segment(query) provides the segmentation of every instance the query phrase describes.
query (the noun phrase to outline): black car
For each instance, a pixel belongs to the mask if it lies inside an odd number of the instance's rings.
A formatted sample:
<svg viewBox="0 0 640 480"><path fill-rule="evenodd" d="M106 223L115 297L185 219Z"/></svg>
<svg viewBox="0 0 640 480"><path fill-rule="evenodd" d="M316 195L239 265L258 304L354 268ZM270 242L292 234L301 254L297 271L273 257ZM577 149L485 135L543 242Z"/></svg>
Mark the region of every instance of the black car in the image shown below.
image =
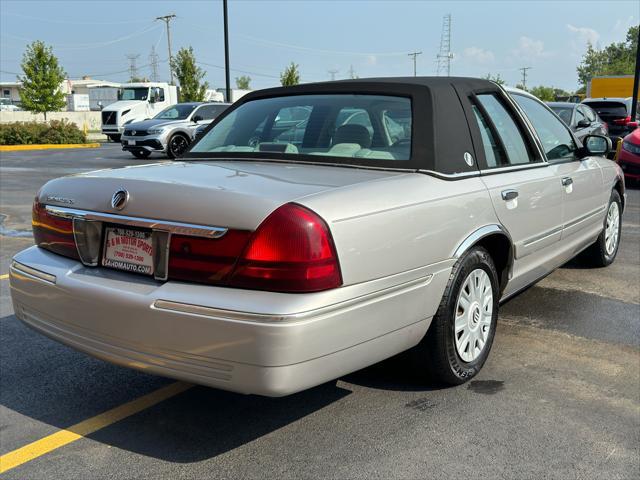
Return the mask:
<svg viewBox="0 0 640 480"><path fill-rule="evenodd" d="M636 117L632 119L630 114L631 110L632 98L611 98L588 98L582 101L582 105L588 106L596 111L598 115L608 125L608 135L611 139L614 146L617 141L632 132L637 127L640 120L640 112L636 112Z"/></svg>
<svg viewBox="0 0 640 480"><path fill-rule="evenodd" d="M591 107L583 104L570 103L566 102L547 102L547 104L571 129L581 141L585 136L593 134L604 135L608 135L608 126Z"/></svg>

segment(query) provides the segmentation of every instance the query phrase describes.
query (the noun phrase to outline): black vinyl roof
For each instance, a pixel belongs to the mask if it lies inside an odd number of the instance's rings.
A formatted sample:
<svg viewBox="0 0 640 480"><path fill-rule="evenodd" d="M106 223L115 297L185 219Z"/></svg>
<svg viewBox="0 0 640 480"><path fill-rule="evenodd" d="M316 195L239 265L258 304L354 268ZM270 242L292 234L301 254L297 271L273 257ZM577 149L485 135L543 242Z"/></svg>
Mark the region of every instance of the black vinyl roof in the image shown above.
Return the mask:
<svg viewBox="0 0 640 480"><path fill-rule="evenodd" d="M323 163L363 166L407 170L425 170L448 174L477 171L477 165L469 166L464 160L464 153L475 153L463 102L468 102L466 95L461 97L460 92L480 91L484 92L499 91L500 87L492 81L482 79L462 77L380 77L331 81L265 89L252 92L244 96L222 115L212 122L211 127L239 106L254 99L296 95L343 93L389 95L410 97L412 102L412 121L413 125L411 157L410 161L384 160L375 159L375 163L368 159L333 157L324 159ZM194 158L230 158L230 154L189 152L184 156ZM297 155L292 161L307 161L316 163L320 160L318 156ZM267 159L283 160L282 156L261 151L260 156Z"/></svg>

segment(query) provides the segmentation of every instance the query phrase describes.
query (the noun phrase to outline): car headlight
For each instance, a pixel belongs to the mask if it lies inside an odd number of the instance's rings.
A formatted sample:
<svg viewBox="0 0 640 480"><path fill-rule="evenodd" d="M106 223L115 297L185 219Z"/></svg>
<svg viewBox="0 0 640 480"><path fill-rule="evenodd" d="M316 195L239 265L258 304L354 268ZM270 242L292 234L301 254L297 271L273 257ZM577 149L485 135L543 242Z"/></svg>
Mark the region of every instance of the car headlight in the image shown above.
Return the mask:
<svg viewBox="0 0 640 480"><path fill-rule="evenodd" d="M152 128L148 130L148 133L153 135L160 134L161 134L167 130L167 128L165 127L159 127L155 128Z"/></svg>
<svg viewBox="0 0 640 480"><path fill-rule="evenodd" d="M632 143L627 141L623 141L622 148L627 151L634 154L639 155L640 155L640 145L636 145Z"/></svg>

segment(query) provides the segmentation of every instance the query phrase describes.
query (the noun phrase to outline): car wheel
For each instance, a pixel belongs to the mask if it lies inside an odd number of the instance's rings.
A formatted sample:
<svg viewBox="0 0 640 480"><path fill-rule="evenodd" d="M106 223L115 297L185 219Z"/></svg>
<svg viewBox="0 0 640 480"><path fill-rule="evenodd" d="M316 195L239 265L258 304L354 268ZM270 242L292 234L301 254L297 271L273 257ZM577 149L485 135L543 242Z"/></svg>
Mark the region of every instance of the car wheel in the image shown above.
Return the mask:
<svg viewBox="0 0 640 480"><path fill-rule="evenodd" d="M169 140L167 147L167 154L169 158L173 159L182 155L188 149L190 142L188 138L184 135L178 133L173 135Z"/></svg>
<svg viewBox="0 0 640 480"><path fill-rule="evenodd" d="M604 222L604 227L595 243L584 252L583 257L591 266L598 267L604 267L609 265L614 261L618 251L621 237L621 223L622 203L619 193L613 189Z"/></svg>
<svg viewBox="0 0 640 480"><path fill-rule="evenodd" d="M424 338L416 349L414 358L418 360L420 369L426 368L426 372L431 379L452 385L459 385L471 379L480 371L488 356L494 339L497 322L499 291L498 275L492 258L484 248L476 247L465 253L454 266L440 305Z"/></svg>
<svg viewBox="0 0 640 480"><path fill-rule="evenodd" d="M139 149L141 150L131 150L131 153L137 158L141 159L145 159L149 157L151 153L150 151L143 149Z"/></svg>

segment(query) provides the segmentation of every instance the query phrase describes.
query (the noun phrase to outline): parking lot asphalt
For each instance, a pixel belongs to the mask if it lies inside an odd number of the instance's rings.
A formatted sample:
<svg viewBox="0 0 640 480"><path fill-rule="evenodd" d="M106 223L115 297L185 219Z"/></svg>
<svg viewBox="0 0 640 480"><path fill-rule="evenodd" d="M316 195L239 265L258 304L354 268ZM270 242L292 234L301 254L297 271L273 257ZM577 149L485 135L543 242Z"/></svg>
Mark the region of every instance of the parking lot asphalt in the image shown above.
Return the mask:
<svg viewBox="0 0 640 480"><path fill-rule="evenodd" d="M239 395L208 388L188 385L107 364L45 338L20 323L13 314L5 275L12 255L33 243L29 235L31 202L36 191L46 180L70 173L154 162L156 158L138 160L109 143L97 150L49 151L5 153L0 154L0 296L0 471L7 454L39 440L25 462L3 474L6 479L255 478L562 478L635 479L640 477L640 190L629 189L620 250L615 264L603 269L589 269L574 260L501 307L497 334L491 355L481 374L468 384L450 389L422 383L408 371L402 358L395 358L313 389L281 399ZM44 446L71 436L70 441L48 450ZM165 395L167 385L176 392Z"/></svg>

